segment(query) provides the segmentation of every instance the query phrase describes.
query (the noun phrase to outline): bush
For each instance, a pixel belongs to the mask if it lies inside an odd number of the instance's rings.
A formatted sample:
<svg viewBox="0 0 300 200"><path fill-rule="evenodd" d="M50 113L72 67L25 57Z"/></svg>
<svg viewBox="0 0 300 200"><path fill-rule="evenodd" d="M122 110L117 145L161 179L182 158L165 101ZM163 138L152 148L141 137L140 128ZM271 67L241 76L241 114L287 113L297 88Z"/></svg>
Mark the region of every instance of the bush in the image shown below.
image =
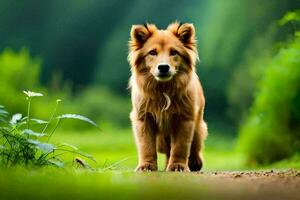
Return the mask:
<svg viewBox="0 0 300 200"><path fill-rule="evenodd" d="M21 112L25 112L26 104L23 100L23 96L21 91L28 89L26 88L36 89L40 89L39 82L39 78L40 68L41 62L39 58L32 58L26 48L22 48L19 52L14 52L10 49L5 49L0 55L0 103L6 106L7 110L12 113Z"/></svg>
<svg viewBox="0 0 300 200"><path fill-rule="evenodd" d="M271 60L267 64L263 73L263 77L259 83L258 87L258 91L255 96L255 100L250 111L250 114L241 128L239 138L239 146L247 155L249 163L256 164L267 164L291 156L294 152L299 151L300 143L300 38L296 37L293 41L288 43L285 47L281 48L277 55Z"/></svg>

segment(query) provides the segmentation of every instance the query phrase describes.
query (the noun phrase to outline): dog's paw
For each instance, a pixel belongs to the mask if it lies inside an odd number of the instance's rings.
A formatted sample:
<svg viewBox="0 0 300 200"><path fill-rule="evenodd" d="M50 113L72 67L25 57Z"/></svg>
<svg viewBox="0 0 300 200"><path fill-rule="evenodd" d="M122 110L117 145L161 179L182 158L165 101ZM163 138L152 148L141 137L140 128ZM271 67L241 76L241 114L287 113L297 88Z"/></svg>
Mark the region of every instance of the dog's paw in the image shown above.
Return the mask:
<svg viewBox="0 0 300 200"><path fill-rule="evenodd" d="M202 169L203 163L200 157L198 156L192 156L189 158L189 162L188 165L190 170L194 172L196 171L200 171Z"/></svg>
<svg viewBox="0 0 300 200"><path fill-rule="evenodd" d="M137 172L153 171L157 171L157 165L152 163L145 163L140 165L134 170Z"/></svg>
<svg viewBox="0 0 300 200"><path fill-rule="evenodd" d="M182 163L172 163L168 165L167 170L168 171L183 172L188 172L190 171L187 165Z"/></svg>

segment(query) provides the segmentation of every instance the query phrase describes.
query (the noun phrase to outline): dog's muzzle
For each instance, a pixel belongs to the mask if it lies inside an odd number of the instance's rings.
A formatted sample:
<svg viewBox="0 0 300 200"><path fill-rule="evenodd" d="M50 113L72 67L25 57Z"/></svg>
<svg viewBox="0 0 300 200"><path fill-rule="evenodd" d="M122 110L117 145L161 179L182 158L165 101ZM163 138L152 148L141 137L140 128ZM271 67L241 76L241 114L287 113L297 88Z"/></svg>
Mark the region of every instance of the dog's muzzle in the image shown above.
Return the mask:
<svg viewBox="0 0 300 200"><path fill-rule="evenodd" d="M158 81L167 81L172 79L172 74L170 70L170 66L167 64L161 64L157 66L157 73L155 77Z"/></svg>

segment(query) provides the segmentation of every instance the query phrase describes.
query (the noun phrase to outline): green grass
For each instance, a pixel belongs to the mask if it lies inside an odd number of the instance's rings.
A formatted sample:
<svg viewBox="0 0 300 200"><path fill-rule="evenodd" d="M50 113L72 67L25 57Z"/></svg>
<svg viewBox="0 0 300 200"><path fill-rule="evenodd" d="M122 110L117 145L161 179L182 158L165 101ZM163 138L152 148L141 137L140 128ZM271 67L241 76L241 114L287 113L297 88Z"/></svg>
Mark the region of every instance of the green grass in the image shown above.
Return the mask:
<svg viewBox="0 0 300 200"><path fill-rule="evenodd" d="M64 169L49 167L31 169L19 168L6 169L0 170L0 199L64 199L68 198L77 199L93 199L97 198L102 199L156 199L160 198L167 199L197 199L200 197L208 197L207 194L212 199L216 197L215 193L210 191L212 187L205 181L197 178L197 174L175 173L161 172L164 168L164 156L159 154L159 166L160 172L152 173L136 173L133 171L137 163L137 154L131 129L123 129L113 128L109 126L101 126L102 131L68 132L60 131L56 132L52 139L53 143L65 142L76 145L81 150L90 154L97 160L97 164L89 160L88 162L95 170L90 170L68 167ZM219 136L211 134L207 141L207 145L205 153L206 163L204 170L208 171L216 169L237 169L242 168L242 163L239 155L234 150L234 142L231 138ZM72 155L68 154L63 158L72 161ZM180 183L184 179L184 186Z"/></svg>
<svg viewBox="0 0 300 200"><path fill-rule="evenodd" d="M91 154L97 161L97 163L89 162L94 168L106 168L110 166L114 169L132 170L136 167L137 161L137 153L131 129L119 129L106 126L99 132L95 131L86 132L59 132L54 135L52 139L55 142L67 142L76 146L85 152ZM237 170L245 168L243 157L243 155L239 154L235 149L235 142L234 138L217 134L211 133L207 139L204 153L205 161L204 170L208 171L213 170ZM160 153L158 157L159 169L164 170L165 157Z"/></svg>
<svg viewBox="0 0 300 200"><path fill-rule="evenodd" d="M156 173L137 173L125 171L116 171L94 172L78 170L68 170L68 171L53 169L27 170L23 169L14 169L16 170L3 171L0 175L0 199L146 199L197 199L201 198L208 199L219 199L223 192L227 192L221 184L215 181L208 180L199 174L185 173L164 173L160 172ZM217 186L217 191L214 190Z"/></svg>
<svg viewBox="0 0 300 200"><path fill-rule="evenodd" d="M78 147L83 151L92 155L97 161L97 163L88 161L90 165L95 168L133 171L138 161L136 148L131 129L120 129L107 125L101 128L103 129L100 131L66 132L57 132L52 138L54 142L66 142L74 145ZM294 157L266 166L250 166L246 165L245 156L236 149L236 138L228 134L215 131L211 131L205 143L204 156L204 166L203 171L226 170L245 170L266 169L270 168L279 169L293 168L300 169L300 155L295 155ZM159 170L161 171L164 169L165 157L163 154L159 154L158 157ZM70 156L66 159L73 160Z"/></svg>
<svg viewBox="0 0 300 200"><path fill-rule="evenodd" d="M66 142L74 145L80 148L80 150L92 155L98 162L94 162L88 161L91 166L97 169L101 168L118 170L133 171L136 166L138 161L136 148L131 129L114 128L108 125L102 126L101 131L66 132L58 131L53 137L53 142ZM244 170L267 169L271 168L278 169L295 168L300 169L300 156L296 155L291 158L277 162L271 165L263 166L250 166L246 165L245 156L236 149L236 138L227 134L223 134L219 132L211 131L205 143L204 156L204 166L203 171L226 170ZM159 170L164 171L165 158L164 154L159 154L158 157ZM66 159L72 160L69 154Z"/></svg>
<svg viewBox="0 0 300 200"><path fill-rule="evenodd" d="M0 199L145 199L219 199L230 190L234 195L237 187L231 188L227 188L223 181L206 178L200 174L194 173L178 173L162 172L164 160L164 156L159 155L159 172L151 173L135 173L133 171L137 163L137 155L132 133L130 129L120 129L107 126L101 126L101 132L95 130L82 132L66 132L58 130L53 137L53 143L58 142L65 142L76 145L82 150L94 156L98 162L88 161L95 170L89 170L75 167L59 168L52 167L36 168L13 168L0 170ZM222 170L233 170L250 169L245 166L243 156L235 150L235 142L234 138L211 132L206 142L205 154L205 163L203 171ZM278 164L277 168L287 168L291 166L289 160L284 163ZM69 154L64 158L72 161L72 155ZM293 164L299 163L298 156Z"/></svg>

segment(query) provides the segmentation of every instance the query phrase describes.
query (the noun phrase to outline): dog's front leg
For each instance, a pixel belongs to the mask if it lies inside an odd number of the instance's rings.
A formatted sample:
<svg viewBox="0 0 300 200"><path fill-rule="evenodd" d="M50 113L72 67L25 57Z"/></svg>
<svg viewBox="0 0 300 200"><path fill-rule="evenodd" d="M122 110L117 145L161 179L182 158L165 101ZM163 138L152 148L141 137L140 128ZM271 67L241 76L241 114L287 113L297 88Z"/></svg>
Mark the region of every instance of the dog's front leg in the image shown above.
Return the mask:
<svg viewBox="0 0 300 200"><path fill-rule="evenodd" d="M194 121L180 121L179 123L178 121L175 129L171 136L171 150L169 162L167 169L167 171L189 171L188 165L188 161L194 130Z"/></svg>
<svg viewBox="0 0 300 200"><path fill-rule="evenodd" d="M133 126L134 130L135 138L138 150L139 163L136 169L136 171L156 171L157 169L157 162L156 141L156 137L155 132L152 121L151 120L147 120L141 121L142 120L138 120L133 122Z"/></svg>

